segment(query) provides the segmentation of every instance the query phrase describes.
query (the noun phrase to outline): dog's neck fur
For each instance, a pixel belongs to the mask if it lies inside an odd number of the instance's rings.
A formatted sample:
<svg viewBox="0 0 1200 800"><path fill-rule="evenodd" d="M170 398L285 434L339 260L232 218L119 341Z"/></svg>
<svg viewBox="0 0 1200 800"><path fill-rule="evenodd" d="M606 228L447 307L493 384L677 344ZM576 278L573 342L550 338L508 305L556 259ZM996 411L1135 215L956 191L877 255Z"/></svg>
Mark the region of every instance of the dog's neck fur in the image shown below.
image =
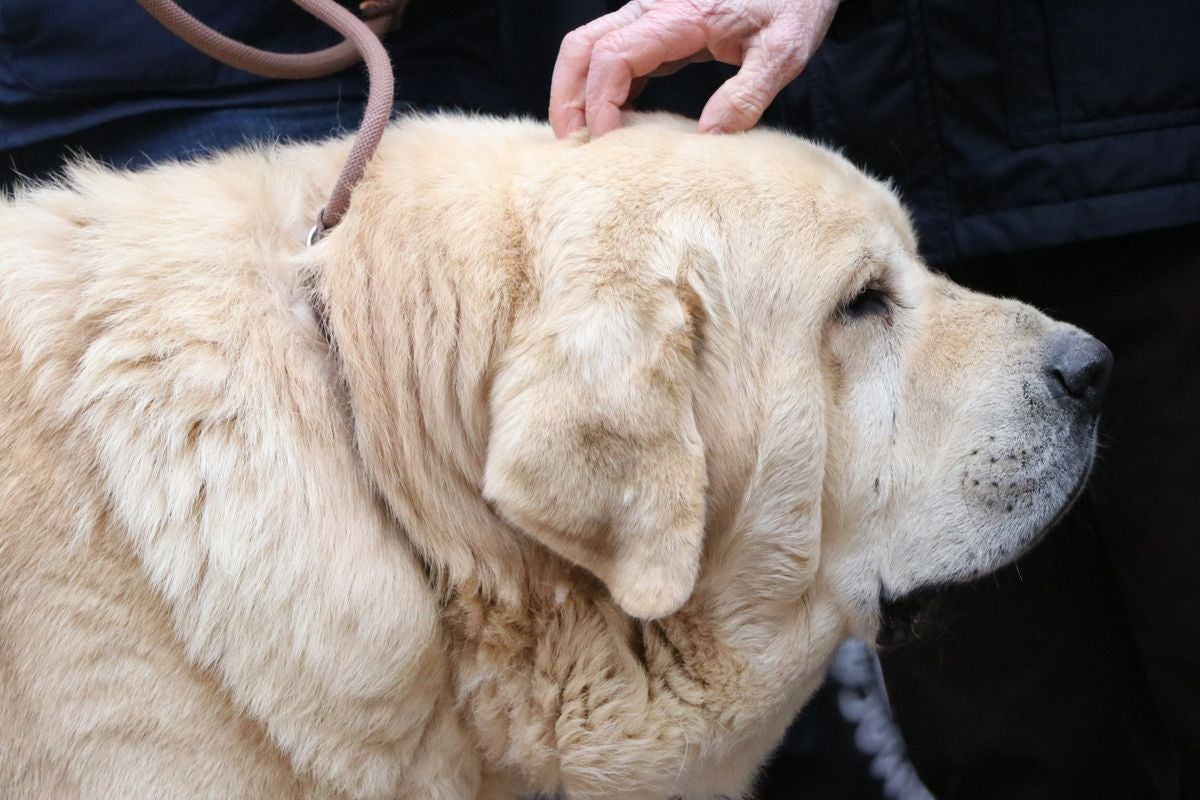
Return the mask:
<svg viewBox="0 0 1200 800"><path fill-rule="evenodd" d="M490 200L503 193L479 191L479 176L455 176L455 169L471 169L470 163L443 154L422 153L414 142L397 142L396 137L386 141L356 195L356 207L372 209L372 214L353 214L321 244L330 257L323 266L320 290L327 304L329 330L348 395L358 451L374 484L434 574L456 586L475 583L489 595L499 593L517 599L512 579L521 573L522 543L488 509L480 496L489 421L489 382L509 338L513 318L531 298L523 243L510 207L495 207ZM505 265L502 270L474 261L480 253L492 254ZM372 302L386 296L387 304Z"/></svg>

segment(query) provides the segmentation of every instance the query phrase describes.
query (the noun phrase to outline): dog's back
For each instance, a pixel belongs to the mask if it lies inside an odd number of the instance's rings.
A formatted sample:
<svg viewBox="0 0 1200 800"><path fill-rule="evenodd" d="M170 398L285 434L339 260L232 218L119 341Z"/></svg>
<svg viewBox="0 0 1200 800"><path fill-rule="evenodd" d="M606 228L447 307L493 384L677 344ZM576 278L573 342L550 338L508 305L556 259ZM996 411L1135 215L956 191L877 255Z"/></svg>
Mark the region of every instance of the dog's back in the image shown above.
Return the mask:
<svg viewBox="0 0 1200 800"><path fill-rule="evenodd" d="M170 613L151 587L115 517L91 459L61 405L78 380L90 338L104 322L86 317L81 302L89 290L86 262L121 256L89 250L87 211L95 206L78 193L64 189L41 189L0 209L0 480L0 795L7 798L296 797L304 791L261 727L237 712L227 693L210 674L189 664L173 633ZM109 207L137 197L108 196ZM119 186L121 181L96 173L96 177Z"/></svg>
<svg viewBox="0 0 1200 800"><path fill-rule="evenodd" d="M306 277L305 234L344 158L347 140L228 153L201 164L167 164L132 176L84 165L60 184L25 190L0 205L0 794L4 798L360 797L471 797L478 791L479 767L454 715L437 604L427 576L363 474ZM437 147L440 128L422 136Z"/></svg>

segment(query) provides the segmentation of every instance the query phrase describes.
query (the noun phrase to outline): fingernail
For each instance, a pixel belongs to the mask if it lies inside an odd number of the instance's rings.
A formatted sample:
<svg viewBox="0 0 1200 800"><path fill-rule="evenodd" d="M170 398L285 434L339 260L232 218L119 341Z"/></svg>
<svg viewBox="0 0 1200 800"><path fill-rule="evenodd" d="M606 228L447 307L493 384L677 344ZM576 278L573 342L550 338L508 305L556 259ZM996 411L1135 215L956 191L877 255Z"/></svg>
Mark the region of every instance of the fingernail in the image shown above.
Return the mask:
<svg viewBox="0 0 1200 800"><path fill-rule="evenodd" d="M584 113L581 111L574 111L569 118L566 127L566 131L568 135L577 131L585 127L586 122Z"/></svg>

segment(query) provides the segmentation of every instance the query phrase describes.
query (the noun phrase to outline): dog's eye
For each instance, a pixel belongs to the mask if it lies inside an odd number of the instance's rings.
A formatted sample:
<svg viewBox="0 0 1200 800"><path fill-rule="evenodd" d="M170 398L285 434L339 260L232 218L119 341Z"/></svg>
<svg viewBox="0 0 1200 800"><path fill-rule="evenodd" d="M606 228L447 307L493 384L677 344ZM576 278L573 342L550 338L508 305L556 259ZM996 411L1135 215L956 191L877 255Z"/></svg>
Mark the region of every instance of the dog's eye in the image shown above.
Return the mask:
<svg viewBox="0 0 1200 800"><path fill-rule="evenodd" d="M837 312L842 319L851 320L874 316L886 316L890 314L892 307L892 301L890 293L885 285L878 281L871 281L863 286L859 292L840 306Z"/></svg>

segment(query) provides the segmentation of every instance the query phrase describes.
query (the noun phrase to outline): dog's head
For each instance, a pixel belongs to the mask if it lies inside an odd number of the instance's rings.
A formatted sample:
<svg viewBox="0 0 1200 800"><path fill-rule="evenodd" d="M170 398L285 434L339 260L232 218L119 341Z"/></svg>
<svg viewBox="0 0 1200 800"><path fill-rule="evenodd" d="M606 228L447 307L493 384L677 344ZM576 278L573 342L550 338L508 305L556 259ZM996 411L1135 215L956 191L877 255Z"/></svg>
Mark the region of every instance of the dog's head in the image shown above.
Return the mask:
<svg viewBox="0 0 1200 800"><path fill-rule="evenodd" d="M351 215L331 237L342 260L329 269L331 322L354 400L360 452L420 551L456 580L500 583L528 543L512 527L601 579L620 608L641 619L667 616L695 596L736 592L742 606L794 603L816 585L860 636L879 633L880 607L936 586L979 576L1015 558L1067 507L1088 472L1110 355L1098 341L1025 305L968 292L928 270L919 259L910 223L892 192L829 151L769 130L719 137L695 135L688 124L651 119L590 142L555 142L540 125L412 123L385 142L382 159L392 170L367 176L355 202L387 216Z"/></svg>
<svg viewBox="0 0 1200 800"><path fill-rule="evenodd" d="M974 294L929 271L919 260L908 220L891 192L827 151L776 133L713 137L633 128L569 149L518 190L517 203L525 205L537 302L516 325L493 382L484 493L501 516L560 555L596 574L626 612L645 619L670 614L686 602L705 572L778 589L777 576L788 575L799 594L820 574L861 636L877 632L880 598L894 602L919 589L978 576L1014 559L1068 506L1090 468L1098 409L1111 358L1101 343L1023 304Z"/></svg>

